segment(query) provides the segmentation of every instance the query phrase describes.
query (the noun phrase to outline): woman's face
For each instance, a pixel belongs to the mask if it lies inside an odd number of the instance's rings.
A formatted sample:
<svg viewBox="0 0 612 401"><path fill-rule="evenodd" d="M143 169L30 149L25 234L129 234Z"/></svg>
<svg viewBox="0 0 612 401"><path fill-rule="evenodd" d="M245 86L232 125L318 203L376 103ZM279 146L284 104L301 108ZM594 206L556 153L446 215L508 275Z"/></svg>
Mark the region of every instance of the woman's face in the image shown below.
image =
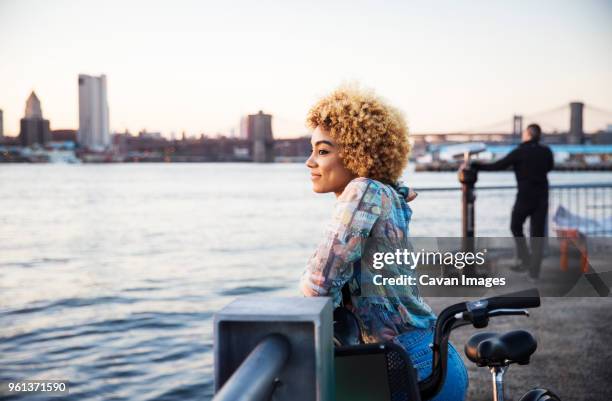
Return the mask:
<svg viewBox="0 0 612 401"><path fill-rule="evenodd" d="M336 196L340 195L348 183L358 176L351 172L345 167L340 158L338 146L334 140L323 130L318 127L313 131L311 140L312 152L310 156L306 162L306 166L310 169L313 192L322 193L334 192Z"/></svg>

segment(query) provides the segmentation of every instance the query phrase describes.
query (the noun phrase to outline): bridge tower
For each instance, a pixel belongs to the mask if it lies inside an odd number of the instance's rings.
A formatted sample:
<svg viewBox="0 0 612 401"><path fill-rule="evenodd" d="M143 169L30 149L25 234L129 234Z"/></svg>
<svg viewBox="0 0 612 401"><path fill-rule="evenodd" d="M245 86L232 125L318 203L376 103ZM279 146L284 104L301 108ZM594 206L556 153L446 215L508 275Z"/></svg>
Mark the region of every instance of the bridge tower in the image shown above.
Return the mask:
<svg viewBox="0 0 612 401"><path fill-rule="evenodd" d="M513 124L512 139L513 143L520 143L521 139L523 121L523 117L520 115L514 115L513 118Z"/></svg>
<svg viewBox="0 0 612 401"><path fill-rule="evenodd" d="M568 144L581 144L584 142L583 121L583 112L584 104L580 102L571 102L570 105L570 128L567 139Z"/></svg>

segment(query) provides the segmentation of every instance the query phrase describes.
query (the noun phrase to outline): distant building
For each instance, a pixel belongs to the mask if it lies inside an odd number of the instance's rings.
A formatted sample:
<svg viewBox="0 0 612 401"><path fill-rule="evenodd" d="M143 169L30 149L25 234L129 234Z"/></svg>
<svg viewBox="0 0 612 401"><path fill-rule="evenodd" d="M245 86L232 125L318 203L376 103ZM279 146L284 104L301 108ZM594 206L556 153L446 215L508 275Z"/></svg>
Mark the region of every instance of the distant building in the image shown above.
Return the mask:
<svg viewBox="0 0 612 401"><path fill-rule="evenodd" d="M142 129L144 130L139 131L138 136L142 138L162 139L162 135L161 132L149 132L145 130L147 129Z"/></svg>
<svg viewBox="0 0 612 401"><path fill-rule="evenodd" d="M77 138L80 146L86 149L96 151L102 151L106 149L110 146L111 141L109 129L109 111L107 99L106 75L102 75L98 77L80 74L78 78L79 92L79 126Z"/></svg>
<svg viewBox="0 0 612 401"><path fill-rule="evenodd" d="M265 163L274 161L274 141L272 131L271 122L272 116L259 111L258 114L248 116L248 139L252 144L252 159L254 162Z"/></svg>
<svg viewBox="0 0 612 401"><path fill-rule="evenodd" d="M4 136L3 127L3 112L1 108L0 111L0 141L2 140Z"/></svg>
<svg viewBox="0 0 612 401"><path fill-rule="evenodd" d="M279 162L305 162L309 157L311 150L311 146L310 137L299 137L301 138L280 139L274 140L274 147L275 161Z"/></svg>
<svg viewBox="0 0 612 401"><path fill-rule="evenodd" d="M19 141L22 146L31 146L37 144L44 145L51 140L51 137L49 121L44 119L42 113L41 105L40 101L34 92L32 92L26 102L25 116L20 121L20 128Z"/></svg>
<svg viewBox="0 0 612 401"><path fill-rule="evenodd" d="M608 145L612 144L612 129L604 131L602 131L596 132L598 133L593 134L588 137L588 142L594 144L608 144Z"/></svg>
<svg viewBox="0 0 612 401"><path fill-rule="evenodd" d="M248 128L249 120L248 116L242 116L240 122L240 129L239 138L243 139L247 139L248 137Z"/></svg>
<svg viewBox="0 0 612 401"><path fill-rule="evenodd" d="M76 143L77 131L72 129L59 129L57 130L52 130L51 133L51 137L52 141L57 142L64 142L68 141Z"/></svg>

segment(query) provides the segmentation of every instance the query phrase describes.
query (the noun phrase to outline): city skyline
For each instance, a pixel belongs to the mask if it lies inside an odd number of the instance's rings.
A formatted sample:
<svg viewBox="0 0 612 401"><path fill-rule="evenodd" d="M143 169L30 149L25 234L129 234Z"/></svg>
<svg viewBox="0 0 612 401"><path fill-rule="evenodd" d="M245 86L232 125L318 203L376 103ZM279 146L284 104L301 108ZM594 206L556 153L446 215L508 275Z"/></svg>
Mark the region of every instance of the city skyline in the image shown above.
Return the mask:
<svg viewBox="0 0 612 401"><path fill-rule="evenodd" d="M259 6L246 2L227 5L186 1L172 7L167 3L111 2L102 6L92 2L56 2L0 1L0 58L11 62L0 65L0 107L4 112L4 135L17 135L26 97L34 89L45 105L45 116L54 128L78 128L78 89L75 81L78 74L107 75L111 131L161 131L166 137L186 131L188 135L240 132L240 118L261 110L273 115L274 137L288 137L308 133L302 122L310 106L320 97L343 82L354 80L375 90L404 112L412 132L439 132L463 130L506 119L509 131L513 114L528 114L577 100L606 109L612 109L612 93L603 89L612 87L612 52L608 51L612 30L612 4L604 2L514 2L508 5L486 2L455 3L441 2L438 9L414 2L405 3L389 2L382 8L371 2L322 4L266 2ZM610 121L585 116L586 131L605 127ZM565 128L569 125L569 110L547 123Z"/></svg>

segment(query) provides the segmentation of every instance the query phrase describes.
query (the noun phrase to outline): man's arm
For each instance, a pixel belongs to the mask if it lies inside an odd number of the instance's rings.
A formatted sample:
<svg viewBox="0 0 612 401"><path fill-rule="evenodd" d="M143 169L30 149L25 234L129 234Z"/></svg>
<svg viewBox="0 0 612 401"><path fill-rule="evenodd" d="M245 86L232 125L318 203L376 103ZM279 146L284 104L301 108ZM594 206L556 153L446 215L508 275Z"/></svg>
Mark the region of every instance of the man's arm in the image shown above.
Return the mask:
<svg viewBox="0 0 612 401"><path fill-rule="evenodd" d="M504 170L516 163L518 148L516 148L513 150L503 158L492 163L485 163L478 161L471 162L471 166L478 170L487 171L493 171Z"/></svg>
<svg viewBox="0 0 612 401"><path fill-rule="evenodd" d="M550 148L547 148L548 152L548 165L547 172L549 172L553 170L554 166L554 156Z"/></svg>

